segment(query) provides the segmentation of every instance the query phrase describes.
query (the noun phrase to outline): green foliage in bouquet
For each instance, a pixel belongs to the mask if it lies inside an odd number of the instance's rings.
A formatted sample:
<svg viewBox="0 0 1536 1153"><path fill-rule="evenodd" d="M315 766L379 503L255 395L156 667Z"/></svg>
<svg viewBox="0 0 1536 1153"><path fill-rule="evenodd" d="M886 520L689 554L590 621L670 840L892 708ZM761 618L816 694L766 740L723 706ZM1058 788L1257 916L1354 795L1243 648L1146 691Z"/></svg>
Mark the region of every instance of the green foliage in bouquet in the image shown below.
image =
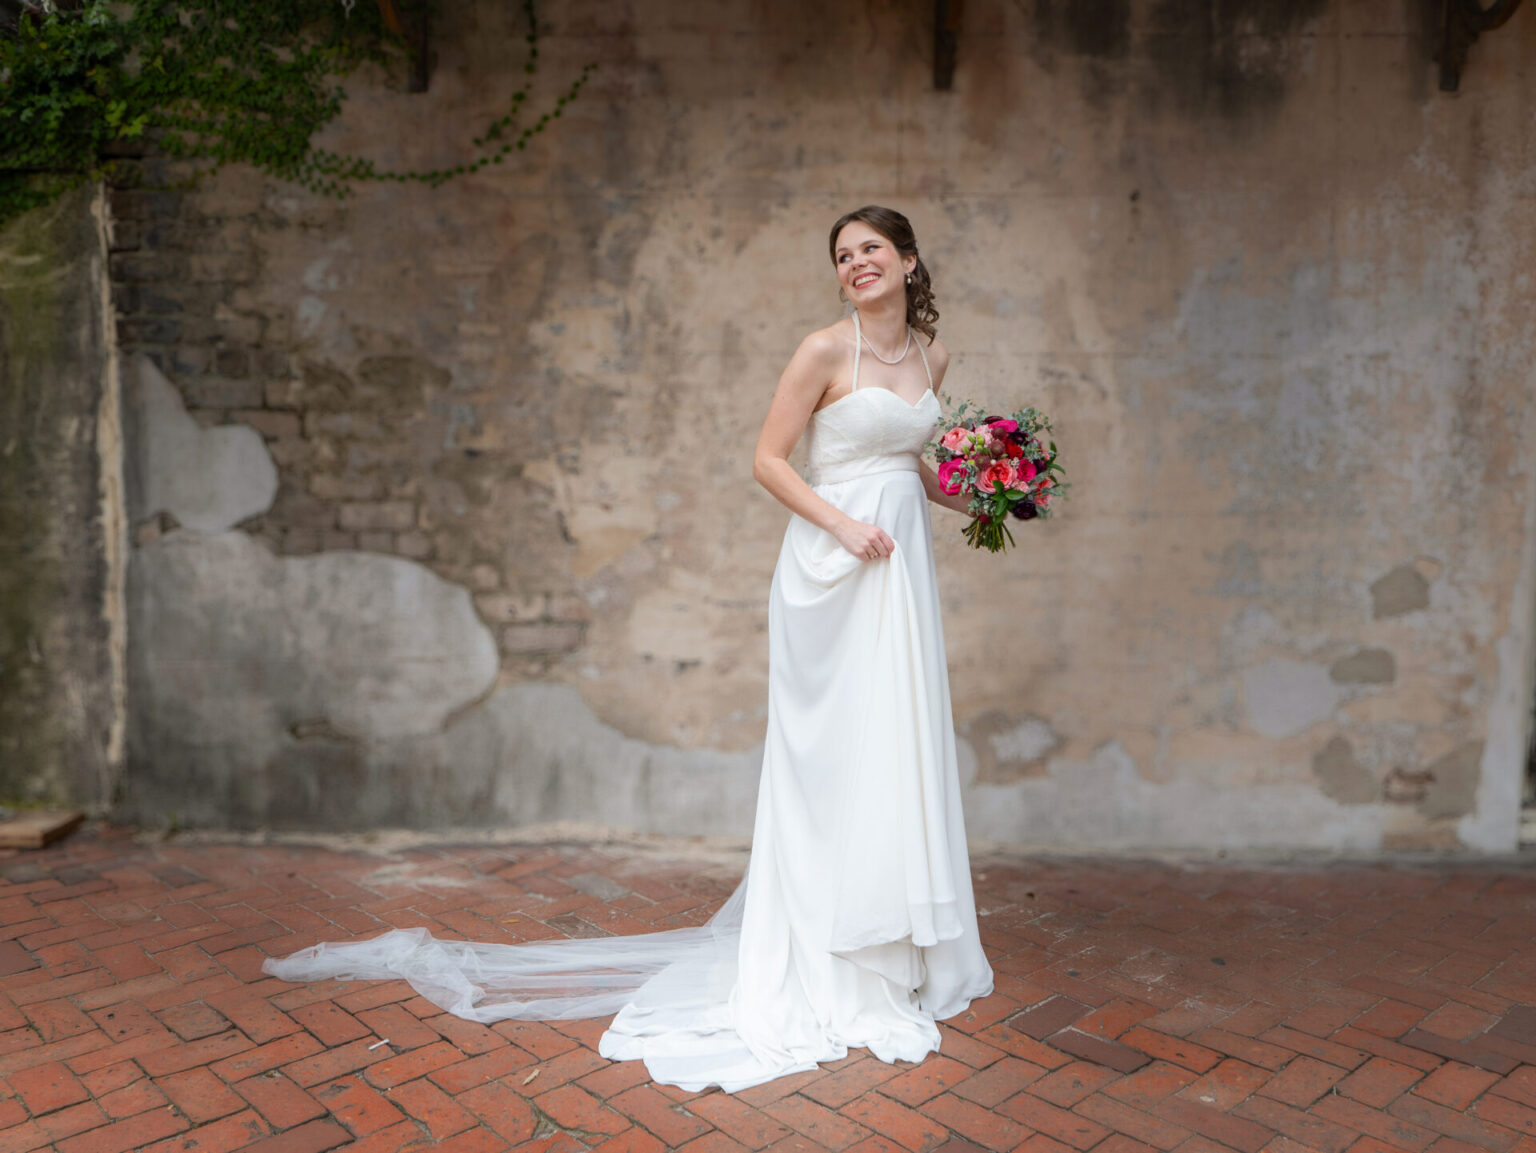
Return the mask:
<svg viewBox="0 0 1536 1153"><path fill-rule="evenodd" d="M343 197L360 181L416 181L432 186L502 161L549 125L579 93L594 66L589 64L538 120L520 127L537 67L539 33L532 0L523 3L529 27L523 85L510 98L510 107L467 146L465 163L428 171L381 171L369 160L315 148L312 138L339 114L345 95L338 81L366 60L386 64L403 59L403 45L383 24L377 5L349 0L94 0L20 0L20 13L7 23L19 0L0 1L0 222L52 199L72 186L111 174L113 153L142 137L158 152L199 163L201 176L231 162L244 162L321 194Z"/></svg>

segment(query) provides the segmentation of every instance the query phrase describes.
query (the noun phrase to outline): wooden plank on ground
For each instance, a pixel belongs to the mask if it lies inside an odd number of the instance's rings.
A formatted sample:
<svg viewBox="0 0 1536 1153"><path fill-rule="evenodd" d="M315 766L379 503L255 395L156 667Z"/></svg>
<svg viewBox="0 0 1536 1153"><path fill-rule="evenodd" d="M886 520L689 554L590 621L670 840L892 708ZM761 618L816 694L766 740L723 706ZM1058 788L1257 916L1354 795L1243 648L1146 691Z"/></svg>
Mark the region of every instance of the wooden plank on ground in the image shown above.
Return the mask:
<svg viewBox="0 0 1536 1153"><path fill-rule="evenodd" d="M66 835L78 826L84 819L84 813L77 811L36 811L16 814L10 818L0 822L0 848L41 848Z"/></svg>

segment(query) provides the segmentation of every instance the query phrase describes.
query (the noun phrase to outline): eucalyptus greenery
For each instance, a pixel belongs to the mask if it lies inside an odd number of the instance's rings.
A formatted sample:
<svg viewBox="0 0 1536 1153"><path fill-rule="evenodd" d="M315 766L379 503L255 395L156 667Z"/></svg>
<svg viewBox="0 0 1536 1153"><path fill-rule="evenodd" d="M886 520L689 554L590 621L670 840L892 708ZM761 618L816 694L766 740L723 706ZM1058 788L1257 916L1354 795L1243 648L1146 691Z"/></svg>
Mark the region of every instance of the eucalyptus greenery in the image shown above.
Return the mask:
<svg viewBox="0 0 1536 1153"><path fill-rule="evenodd" d="M9 0L0 0L0 221L47 202L69 187L111 174L115 160L143 137L146 150L193 161L200 176L230 162L245 162L318 193L342 198L360 181L415 181L434 186L501 161L547 127L579 93L594 67L589 64L539 119L524 123L538 58L538 26L532 0L525 0L527 60L507 111L466 144L464 163L435 170L385 171L363 158L345 156L314 147L313 137L339 114L345 95L339 81L366 59L387 64L404 56L403 45L386 28L375 3L304 0Z"/></svg>

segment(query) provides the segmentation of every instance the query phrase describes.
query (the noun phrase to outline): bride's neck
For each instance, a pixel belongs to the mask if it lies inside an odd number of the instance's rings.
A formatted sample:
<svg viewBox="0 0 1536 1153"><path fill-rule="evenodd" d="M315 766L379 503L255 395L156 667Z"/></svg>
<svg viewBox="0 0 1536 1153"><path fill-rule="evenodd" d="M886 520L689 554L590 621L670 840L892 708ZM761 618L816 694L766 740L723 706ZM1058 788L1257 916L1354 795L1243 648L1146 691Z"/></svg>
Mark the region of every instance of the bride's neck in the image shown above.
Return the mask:
<svg viewBox="0 0 1536 1153"><path fill-rule="evenodd" d="M890 307L882 308L878 306L858 308L861 332L878 347L896 346L906 339L907 325L903 300L901 311Z"/></svg>

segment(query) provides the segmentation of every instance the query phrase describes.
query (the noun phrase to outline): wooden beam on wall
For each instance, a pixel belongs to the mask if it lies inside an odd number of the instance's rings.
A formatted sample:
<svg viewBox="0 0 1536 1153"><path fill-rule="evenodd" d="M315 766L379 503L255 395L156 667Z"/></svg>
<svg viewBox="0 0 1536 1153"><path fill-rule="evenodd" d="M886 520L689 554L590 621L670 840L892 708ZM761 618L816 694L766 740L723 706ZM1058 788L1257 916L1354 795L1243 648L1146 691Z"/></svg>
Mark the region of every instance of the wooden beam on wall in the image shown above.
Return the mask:
<svg viewBox="0 0 1536 1153"><path fill-rule="evenodd" d="M958 35L963 13L964 0L934 0L934 49L933 82L936 90L948 90L952 89L956 62Z"/></svg>
<svg viewBox="0 0 1536 1153"><path fill-rule="evenodd" d="M408 17L403 16L401 0L376 0L383 20L388 30L403 40L410 55L411 67L408 90L412 92L424 92L428 90L430 79L429 5L423 3L416 5L413 14Z"/></svg>

